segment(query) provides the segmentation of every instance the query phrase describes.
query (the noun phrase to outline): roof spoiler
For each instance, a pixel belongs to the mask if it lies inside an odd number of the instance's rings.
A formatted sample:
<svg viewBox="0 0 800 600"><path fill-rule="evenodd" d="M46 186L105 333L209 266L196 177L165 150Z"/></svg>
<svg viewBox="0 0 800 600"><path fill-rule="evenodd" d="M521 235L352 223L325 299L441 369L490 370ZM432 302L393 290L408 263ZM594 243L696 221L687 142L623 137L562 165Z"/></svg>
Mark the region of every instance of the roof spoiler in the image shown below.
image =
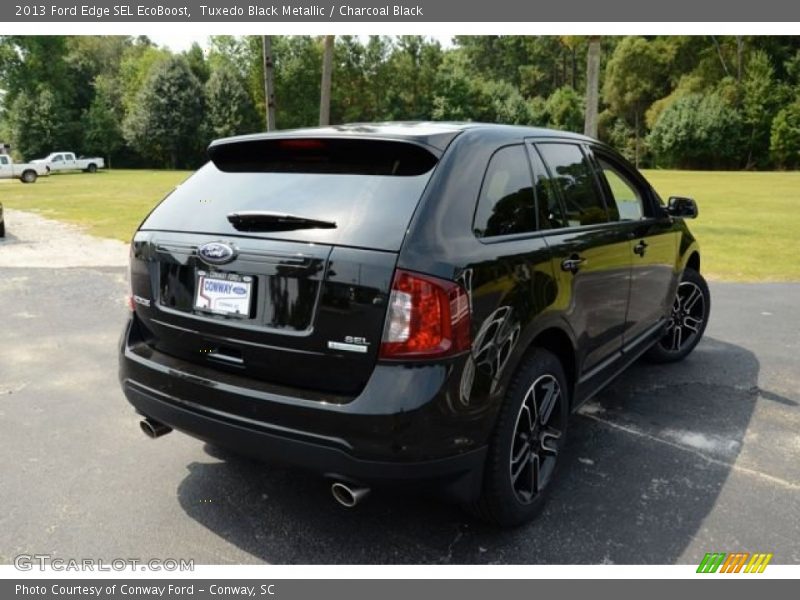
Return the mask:
<svg viewBox="0 0 800 600"><path fill-rule="evenodd" d="M221 139L208 147L208 154L217 168L226 172L284 172L371 175L412 176L428 172L438 162L438 156L430 149L416 143L408 141L360 138L314 137L251 137Z"/></svg>

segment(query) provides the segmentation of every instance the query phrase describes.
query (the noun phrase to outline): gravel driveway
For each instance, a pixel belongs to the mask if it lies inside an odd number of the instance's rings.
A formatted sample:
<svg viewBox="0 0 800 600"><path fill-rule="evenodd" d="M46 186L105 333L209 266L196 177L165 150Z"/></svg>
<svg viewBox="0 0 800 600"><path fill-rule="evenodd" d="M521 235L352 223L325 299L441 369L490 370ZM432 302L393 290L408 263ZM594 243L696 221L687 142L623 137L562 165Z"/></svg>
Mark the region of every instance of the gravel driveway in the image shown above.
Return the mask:
<svg viewBox="0 0 800 600"><path fill-rule="evenodd" d="M118 241L95 237L84 233L76 226L45 218L33 213L8 209L4 209L4 217L6 225L6 239L0 238L0 267L54 268L99 266L120 267L127 267L128 245Z"/></svg>

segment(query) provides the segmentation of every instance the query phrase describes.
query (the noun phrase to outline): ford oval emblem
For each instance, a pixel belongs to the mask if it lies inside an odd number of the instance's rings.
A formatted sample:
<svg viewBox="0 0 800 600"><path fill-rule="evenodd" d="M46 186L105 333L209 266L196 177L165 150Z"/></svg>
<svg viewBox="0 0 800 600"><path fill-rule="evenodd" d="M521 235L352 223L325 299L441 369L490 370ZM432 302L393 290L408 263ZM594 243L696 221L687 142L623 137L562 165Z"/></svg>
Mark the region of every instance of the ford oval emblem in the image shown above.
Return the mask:
<svg viewBox="0 0 800 600"><path fill-rule="evenodd" d="M209 242L198 247L197 252L200 259L207 264L218 265L229 263L236 257L236 252L234 248L227 244L220 242Z"/></svg>

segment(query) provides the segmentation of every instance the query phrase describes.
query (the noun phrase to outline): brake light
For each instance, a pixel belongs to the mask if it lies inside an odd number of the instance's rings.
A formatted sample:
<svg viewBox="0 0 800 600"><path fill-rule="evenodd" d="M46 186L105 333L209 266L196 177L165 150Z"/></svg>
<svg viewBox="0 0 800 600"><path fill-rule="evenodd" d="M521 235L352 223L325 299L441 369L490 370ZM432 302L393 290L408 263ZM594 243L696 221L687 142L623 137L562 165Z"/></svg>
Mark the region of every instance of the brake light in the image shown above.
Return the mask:
<svg viewBox="0 0 800 600"><path fill-rule="evenodd" d="M380 352L380 358L388 359L407 358L439 358L469 350L471 346L470 331L470 312L467 292L459 285L454 282L397 269L394 276Z"/></svg>
<svg viewBox="0 0 800 600"><path fill-rule="evenodd" d="M280 148L288 150L321 150L325 148L323 141L316 139L285 139L283 140L279 140L278 145Z"/></svg>

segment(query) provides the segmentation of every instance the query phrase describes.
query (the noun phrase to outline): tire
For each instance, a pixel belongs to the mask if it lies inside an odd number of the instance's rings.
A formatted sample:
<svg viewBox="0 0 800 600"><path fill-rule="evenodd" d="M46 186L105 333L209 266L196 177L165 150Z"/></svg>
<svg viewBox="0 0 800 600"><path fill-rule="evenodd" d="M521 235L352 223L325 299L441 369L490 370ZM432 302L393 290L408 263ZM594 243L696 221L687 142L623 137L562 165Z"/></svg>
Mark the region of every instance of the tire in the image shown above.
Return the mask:
<svg viewBox="0 0 800 600"><path fill-rule="evenodd" d="M34 183L37 179L38 176L36 172L32 170L27 170L22 173L20 178L23 183Z"/></svg>
<svg viewBox="0 0 800 600"><path fill-rule="evenodd" d="M5 236L5 225L4 221L0 221L0 238L4 238Z"/></svg>
<svg viewBox="0 0 800 600"><path fill-rule="evenodd" d="M97 165L93 163L90 163L87 167L87 172L90 173L96 173L97 171Z"/></svg>
<svg viewBox="0 0 800 600"><path fill-rule="evenodd" d="M665 334L646 354L646 358L654 362L661 363L677 362L689 355L699 342L703 335L707 325L711 307L711 300L708 285L700 273L692 269L685 269L674 300Z"/></svg>
<svg viewBox="0 0 800 600"><path fill-rule="evenodd" d="M480 518L493 524L508 527L520 525L532 519L541 510L558 469L558 459L565 443L567 422L569 414L569 390L561 362L553 353L542 349L535 349L522 362L513 378L501 407L489 446L480 498L468 510ZM532 437L535 444L528 443Z"/></svg>

